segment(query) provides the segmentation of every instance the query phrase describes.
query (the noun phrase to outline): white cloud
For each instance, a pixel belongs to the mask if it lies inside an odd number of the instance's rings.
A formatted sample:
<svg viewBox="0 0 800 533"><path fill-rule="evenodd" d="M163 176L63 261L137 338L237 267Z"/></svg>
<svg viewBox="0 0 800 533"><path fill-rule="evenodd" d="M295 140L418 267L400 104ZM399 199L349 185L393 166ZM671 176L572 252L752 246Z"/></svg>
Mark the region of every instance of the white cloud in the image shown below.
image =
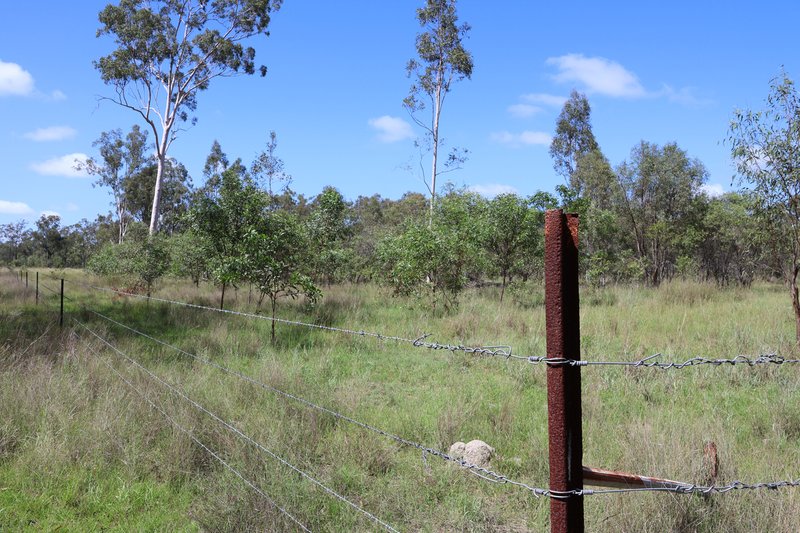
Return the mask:
<svg viewBox="0 0 800 533"><path fill-rule="evenodd" d="M726 192L723 185L714 183L708 183L700 186L700 190L708 196L712 198L722 196Z"/></svg>
<svg viewBox="0 0 800 533"><path fill-rule="evenodd" d="M522 100L532 104L539 104L554 107L562 107L568 98L563 96L554 95L542 93L533 93L521 96Z"/></svg>
<svg viewBox="0 0 800 533"><path fill-rule="evenodd" d="M578 82L584 84L586 92L615 97L642 98L648 96L648 93L640 83L636 75L626 69L618 63L602 57L587 57L581 54L568 54L563 56L547 58L546 63L554 66L560 71L553 78L559 82Z"/></svg>
<svg viewBox="0 0 800 533"><path fill-rule="evenodd" d="M495 132L490 135L490 139L495 142L508 145L514 147L540 145L549 146L552 140L550 134L543 132L530 131L526 130L518 134L514 134L507 131Z"/></svg>
<svg viewBox="0 0 800 533"><path fill-rule="evenodd" d="M75 129L67 126L51 126L53 127L42 128L23 134L24 138L38 142L57 141L68 139L74 137L77 132Z"/></svg>
<svg viewBox="0 0 800 533"><path fill-rule="evenodd" d="M655 95L666 97L669 101L692 107L700 107L710 105L714 103L714 101L710 99L698 97L695 93L694 89L690 87L685 87L677 90L670 86L665 84L662 89Z"/></svg>
<svg viewBox="0 0 800 533"><path fill-rule="evenodd" d="M15 202L3 200L0 200L0 214L15 215L26 215L34 213L33 209L25 203L21 202Z"/></svg>
<svg viewBox="0 0 800 533"><path fill-rule="evenodd" d="M508 112L513 116L517 118L525 118L530 117L542 111L542 108L533 105L527 104L515 104L508 107Z"/></svg>
<svg viewBox="0 0 800 533"><path fill-rule="evenodd" d="M27 96L33 94L34 90L34 81L32 75L16 63L4 62L0 59L0 96Z"/></svg>
<svg viewBox="0 0 800 533"><path fill-rule="evenodd" d="M80 209L78 205L73 203L68 203L66 206L66 210L69 211L73 212L75 211L79 211Z"/></svg>
<svg viewBox="0 0 800 533"><path fill-rule="evenodd" d="M75 169L77 161L84 162L88 159L88 155L81 153L74 153L54 158L41 162L31 164L30 168L41 175L70 177L73 178L87 177L86 173Z"/></svg>
<svg viewBox="0 0 800 533"><path fill-rule="evenodd" d="M47 210L49 211L42 211L39 216L41 217L44 216L56 216L60 218L61 218L61 214L55 211L51 211Z"/></svg>
<svg viewBox="0 0 800 533"><path fill-rule="evenodd" d="M488 198L492 198L502 194L517 194L518 190L512 186L501 184L486 184L482 185L473 185L468 187L468 190L479 194Z"/></svg>
<svg viewBox="0 0 800 533"><path fill-rule="evenodd" d="M59 90L55 90L50 93L49 98L50 99L54 101L62 101L67 99L67 95L63 92Z"/></svg>
<svg viewBox="0 0 800 533"><path fill-rule="evenodd" d="M406 121L400 118L385 115L377 118L369 119L368 124L374 129L378 131L378 140L387 143L391 143L413 138L414 134L411 125Z"/></svg>

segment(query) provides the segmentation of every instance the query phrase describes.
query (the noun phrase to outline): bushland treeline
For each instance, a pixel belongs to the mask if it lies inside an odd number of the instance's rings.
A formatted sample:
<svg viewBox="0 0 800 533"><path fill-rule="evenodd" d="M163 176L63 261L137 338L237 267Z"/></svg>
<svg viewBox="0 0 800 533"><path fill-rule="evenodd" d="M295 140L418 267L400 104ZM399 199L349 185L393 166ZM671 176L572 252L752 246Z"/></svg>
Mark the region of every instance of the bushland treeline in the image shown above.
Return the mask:
<svg viewBox="0 0 800 533"><path fill-rule="evenodd" d="M58 216L42 216L32 228L22 221L2 226L1 260L15 266L87 267L98 272L131 273L149 288L160 276L171 273L228 286L251 282L273 301L283 295L317 297L317 286L336 282L380 280L402 294L425 294L449 307L466 284L497 283L503 292L508 283L542 277L544 210L559 207L581 213L582 270L585 282L597 285L631 282L655 285L678 276L712 281L721 285L751 283L756 277L778 277L783 269L776 241L753 217L757 202L743 191L709 197L703 187L707 175L703 165L675 144L660 146L644 142L633 148L630 158L613 170L598 150L581 157L568 185L527 197L506 193L491 199L449 184L437 203L432 224L428 218L427 197L410 191L397 200L374 195L348 200L331 186L310 199L291 190L288 177L265 169L277 161L273 153L248 167L239 158L231 163L216 142L207 160L204 185L195 189L183 167L174 163L169 178L159 238L147 238L148 204L153 162L119 175L112 188L117 212L63 227Z"/></svg>

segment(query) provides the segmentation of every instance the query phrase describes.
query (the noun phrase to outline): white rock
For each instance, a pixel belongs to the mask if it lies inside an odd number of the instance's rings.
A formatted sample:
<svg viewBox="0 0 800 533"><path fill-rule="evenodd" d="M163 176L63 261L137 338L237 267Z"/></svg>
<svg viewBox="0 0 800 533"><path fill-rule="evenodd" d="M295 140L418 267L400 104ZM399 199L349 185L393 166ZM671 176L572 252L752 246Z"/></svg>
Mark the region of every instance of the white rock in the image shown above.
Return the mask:
<svg viewBox="0 0 800 533"><path fill-rule="evenodd" d="M495 450L486 443L480 440L474 440L467 443L457 442L452 445L449 450L449 455L455 458L463 459L467 462L480 467L486 467L494 454Z"/></svg>
<svg viewBox="0 0 800 533"><path fill-rule="evenodd" d="M449 456L459 459L463 457L466 445L465 443L459 441L453 444L450 448L448 452Z"/></svg>

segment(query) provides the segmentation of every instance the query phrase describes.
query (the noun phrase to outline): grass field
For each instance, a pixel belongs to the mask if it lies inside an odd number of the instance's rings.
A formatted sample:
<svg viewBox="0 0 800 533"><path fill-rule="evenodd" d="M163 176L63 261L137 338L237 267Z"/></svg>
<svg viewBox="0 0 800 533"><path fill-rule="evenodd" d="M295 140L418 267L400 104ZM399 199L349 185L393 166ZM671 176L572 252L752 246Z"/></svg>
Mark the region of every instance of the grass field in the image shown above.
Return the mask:
<svg viewBox="0 0 800 533"><path fill-rule="evenodd" d="M489 483L441 460L237 379L98 317L93 311L274 387L405 438L445 452L454 441L484 440L497 450L490 468L533 486L548 486L545 368L516 361L415 348L410 345L280 324L276 346L269 344L269 321L126 298L84 288L77 281L113 285L78 272L65 272L68 300L64 330L58 327L57 299L45 290L39 305L11 271L0 274L0 530L123 531L192 531L295 530L290 521L143 400L110 366L312 531L358 531L379 529L374 523L175 396L102 343L79 322L279 456L398 529L429 531L547 531L550 502L513 486ZM714 440L720 452L720 483L773 481L800 477L800 367L787 365L764 367L699 367L676 370L595 367L583 369L584 464L703 484L703 443ZM768 285L722 290L703 284L676 282L654 289L626 287L582 291L582 358L593 360L634 360L660 351L676 362L696 355L720 357L771 352L796 358L790 302L784 287ZM498 288L468 290L455 313L434 316L413 300L392 298L374 285L328 287L320 304L309 310L301 302L280 304L278 314L283 318L415 338L429 332L431 341L477 345L511 345L519 355L544 355L544 310L539 289L500 304ZM800 513L800 489L734 492L710 497L664 494L595 495L584 498L588 531L796 531ZM216 289L172 280L163 284L154 296L212 306L219 300ZM226 307L251 312L246 288L226 296Z"/></svg>

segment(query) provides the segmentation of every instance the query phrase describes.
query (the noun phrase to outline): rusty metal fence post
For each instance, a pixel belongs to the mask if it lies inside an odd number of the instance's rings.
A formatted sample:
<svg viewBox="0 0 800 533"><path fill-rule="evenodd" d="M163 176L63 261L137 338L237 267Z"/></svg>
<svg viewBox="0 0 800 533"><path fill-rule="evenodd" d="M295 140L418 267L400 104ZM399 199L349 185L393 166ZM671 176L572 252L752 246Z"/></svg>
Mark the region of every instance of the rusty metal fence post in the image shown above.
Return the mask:
<svg viewBox="0 0 800 533"><path fill-rule="evenodd" d="M546 340L547 358L580 360L578 268L578 215L566 214L561 210L548 210L545 216L545 284ZM580 367L567 365L552 365L547 368L550 487L553 492L583 489ZM584 529L584 504L582 496L574 496L564 499L551 498L551 533L582 533Z"/></svg>

